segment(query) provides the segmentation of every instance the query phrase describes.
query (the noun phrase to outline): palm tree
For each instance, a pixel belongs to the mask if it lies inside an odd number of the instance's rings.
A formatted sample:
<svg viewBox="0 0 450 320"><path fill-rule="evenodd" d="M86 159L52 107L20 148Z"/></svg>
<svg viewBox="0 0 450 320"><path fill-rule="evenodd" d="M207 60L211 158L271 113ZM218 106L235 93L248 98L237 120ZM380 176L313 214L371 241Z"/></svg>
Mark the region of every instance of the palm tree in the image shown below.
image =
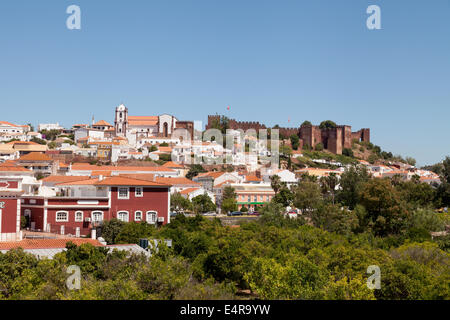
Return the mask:
<svg viewBox="0 0 450 320"><path fill-rule="evenodd" d="M271 186L275 193L276 194L278 193L282 186L281 182L281 178L277 175L272 175L270 178L271 182Z"/></svg>

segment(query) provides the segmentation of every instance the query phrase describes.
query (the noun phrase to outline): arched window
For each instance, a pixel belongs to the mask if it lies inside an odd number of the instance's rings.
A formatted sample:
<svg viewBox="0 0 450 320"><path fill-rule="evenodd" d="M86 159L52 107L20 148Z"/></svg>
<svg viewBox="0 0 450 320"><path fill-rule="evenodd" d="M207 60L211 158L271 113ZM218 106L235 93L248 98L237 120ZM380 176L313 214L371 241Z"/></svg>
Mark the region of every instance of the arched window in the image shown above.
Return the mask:
<svg viewBox="0 0 450 320"><path fill-rule="evenodd" d="M68 222L68 217L69 215L67 211L59 211L57 212L56 213L56 222Z"/></svg>
<svg viewBox="0 0 450 320"><path fill-rule="evenodd" d="M155 211L149 211L145 214L147 215L146 218L147 223L151 224L155 224L157 221L157 212Z"/></svg>
<svg viewBox="0 0 450 320"><path fill-rule="evenodd" d="M137 221L141 221L142 219L142 211L137 211L135 212L135 216L134 220Z"/></svg>
<svg viewBox="0 0 450 320"><path fill-rule="evenodd" d="M94 213L93 211L91 215L92 217L92 221L95 222L99 222L103 221L103 212L101 211L94 211Z"/></svg>
<svg viewBox="0 0 450 320"><path fill-rule="evenodd" d="M24 216L26 217L30 217L31 215L31 210L30 209L26 209L25 211L24 209Z"/></svg>
<svg viewBox="0 0 450 320"><path fill-rule="evenodd" d="M83 222L83 212L81 211L76 211L75 214L75 222Z"/></svg>
<svg viewBox="0 0 450 320"><path fill-rule="evenodd" d="M124 222L128 222L129 220L129 213L126 211L119 211L117 215L117 219Z"/></svg>
<svg viewBox="0 0 450 320"><path fill-rule="evenodd" d="M168 124L166 121L163 126L163 133L164 137L168 137Z"/></svg>

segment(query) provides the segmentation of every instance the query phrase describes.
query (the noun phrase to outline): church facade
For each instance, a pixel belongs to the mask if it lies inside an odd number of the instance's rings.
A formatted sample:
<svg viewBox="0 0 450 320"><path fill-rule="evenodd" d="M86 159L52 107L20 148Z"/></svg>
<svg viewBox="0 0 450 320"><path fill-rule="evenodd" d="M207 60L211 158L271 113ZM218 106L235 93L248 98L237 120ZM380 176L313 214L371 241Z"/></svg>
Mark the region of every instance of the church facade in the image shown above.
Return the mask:
<svg viewBox="0 0 450 320"><path fill-rule="evenodd" d="M122 104L115 109L115 118L114 127L116 136L124 137L131 141L137 141L140 139L144 139L152 137L161 137L170 138L176 129L186 129L193 138L194 124L192 121L180 121L174 116L167 114L156 116L130 116L128 113L128 108Z"/></svg>

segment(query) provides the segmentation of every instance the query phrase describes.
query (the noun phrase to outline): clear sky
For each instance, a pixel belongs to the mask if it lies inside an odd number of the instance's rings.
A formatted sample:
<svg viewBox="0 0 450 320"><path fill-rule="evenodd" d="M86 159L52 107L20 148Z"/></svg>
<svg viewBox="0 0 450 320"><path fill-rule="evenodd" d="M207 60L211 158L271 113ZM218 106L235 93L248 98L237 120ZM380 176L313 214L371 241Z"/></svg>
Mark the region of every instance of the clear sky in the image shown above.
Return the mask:
<svg viewBox="0 0 450 320"><path fill-rule="evenodd" d="M81 0L0 0L0 119L16 123L48 123L57 122L68 127L76 123L89 123L92 117L113 122L114 108L122 102L126 104L131 115L154 115L169 113L182 120L207 120L207 115L217 113L248 121L259 121L268 125L299 126L305 119L317 124L328 118L340 124L352 125L354 130L364 127L371 127L372 142L395 154L415 157L421 165L437 162L450 153L450 0L369 0L294 0L131 0L127 1ZM80 5L82 14L81 30L66 29L67 7L72 4ZM373 4L380 5L382 30L367 30L367 7Z"/></svg>

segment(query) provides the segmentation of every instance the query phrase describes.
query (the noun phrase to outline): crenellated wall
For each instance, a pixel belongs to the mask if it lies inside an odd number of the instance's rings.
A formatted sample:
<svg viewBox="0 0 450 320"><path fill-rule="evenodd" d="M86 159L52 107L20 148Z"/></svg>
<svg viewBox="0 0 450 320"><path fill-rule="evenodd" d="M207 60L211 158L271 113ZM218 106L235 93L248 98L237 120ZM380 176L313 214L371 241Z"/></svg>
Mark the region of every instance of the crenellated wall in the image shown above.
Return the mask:
<svg viewBox="0 0 450 320"><path fill-rule="evenodd" d="M302 146L309 146L315 148L317 144L322 143L325 149L336 154L342 154L343 149L347 148L351 149L352 145L352 140L356 139L360 141L370 142L370 128L364 128L356 132L352 132L351 126L345 125L340 125L335 128L330 128L322 129L318 126L310 125L306 125L299 128L278 128L281 135L288 137L295 133L299 136ZM255 121L254 122L238 121L234 119L229 119L229 128L234 130L241 129L245 131L249 129L253 129L257 131L261 129L268 129L265 125ZM208 118L208 123L205 129L211 129L214 121L220 121L220 115L210 115Z"/></svg>

